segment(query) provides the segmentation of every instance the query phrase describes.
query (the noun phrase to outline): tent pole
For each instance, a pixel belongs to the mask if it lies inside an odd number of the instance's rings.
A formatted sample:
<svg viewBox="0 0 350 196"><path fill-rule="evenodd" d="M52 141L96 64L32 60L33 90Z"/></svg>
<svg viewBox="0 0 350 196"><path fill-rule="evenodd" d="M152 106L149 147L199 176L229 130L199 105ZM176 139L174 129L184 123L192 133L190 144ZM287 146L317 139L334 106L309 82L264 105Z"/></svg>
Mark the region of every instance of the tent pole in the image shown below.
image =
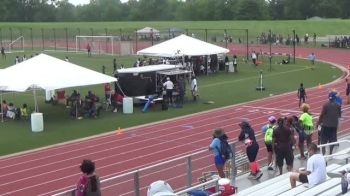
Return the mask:
<svg viewBox="0 0 350 196"><path fill-rule="evenodd" d="M1 122L4 122L4 116L5 114L3 112L3 104L2 106L3 102L3 93L1 90L1 112L2 116L1 114L2 117Z"/></svg>
<svg viewBox="0 0 350 196"><path fill-rule="evenodd" d="M35 106L35 112L39 112L38 107L36 93L36 88L33 88L34 104Z"/></svg>

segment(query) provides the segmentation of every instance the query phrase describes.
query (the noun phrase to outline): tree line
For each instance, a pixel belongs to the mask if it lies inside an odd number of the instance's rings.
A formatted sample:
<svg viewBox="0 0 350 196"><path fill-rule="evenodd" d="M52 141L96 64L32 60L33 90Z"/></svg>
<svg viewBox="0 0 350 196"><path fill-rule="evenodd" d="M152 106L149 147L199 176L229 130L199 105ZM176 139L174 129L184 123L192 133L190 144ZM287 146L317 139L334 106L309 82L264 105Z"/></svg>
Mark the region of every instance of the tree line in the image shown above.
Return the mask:
<svg viewBox="0 0 350 196"><path fill-rule="evenodd" d="M90 0L90 4L74 6L66 0L1 0L0 9L0 21L7 22L58 22L81 21L183 21L228 20L279 20L306 19L315 16L326 18L350 18L350 0L184 0L133 0L123 3L119 0Z"/></svg>

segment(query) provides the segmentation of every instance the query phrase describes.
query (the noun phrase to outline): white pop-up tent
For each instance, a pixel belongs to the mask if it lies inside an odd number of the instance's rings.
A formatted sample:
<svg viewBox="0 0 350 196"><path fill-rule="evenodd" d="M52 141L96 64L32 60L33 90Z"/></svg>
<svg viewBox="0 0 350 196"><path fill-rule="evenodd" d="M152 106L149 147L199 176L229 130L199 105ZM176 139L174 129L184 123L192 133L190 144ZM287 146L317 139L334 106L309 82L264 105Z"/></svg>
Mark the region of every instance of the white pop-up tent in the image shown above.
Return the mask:
<svg viewBox="0 0 350 196"><path fill-rule="evenodd" d="M195 38L190 37L185 35L181 35L174 38L156 45L141 50L136 53L139 55L152 56L165 57L188 56L202 56L216 54L222 54L230 52L228 49L208 43Z"/></svg>
<svg viewBox="0 0 350 196"><path fill-rule="evenodd" d="M149 27L145 27L145 28L137 30L137 32L136 30L137 34L149 34L154 33L155 34L159 34L159 30Z"/></svg>
<svg viewBox="0 0 350 196"><path fill-rule="evenodd" d="M4 69L0 73L0 86L3 91L15 91L22 92L33 89L35 104L36 109L37 107L35 93L35 89L43 89L47 91L72 87L93 85L113 82L118 80L117 79L83 67L56 58L45 54L41 54L20 63Z"/></svg>

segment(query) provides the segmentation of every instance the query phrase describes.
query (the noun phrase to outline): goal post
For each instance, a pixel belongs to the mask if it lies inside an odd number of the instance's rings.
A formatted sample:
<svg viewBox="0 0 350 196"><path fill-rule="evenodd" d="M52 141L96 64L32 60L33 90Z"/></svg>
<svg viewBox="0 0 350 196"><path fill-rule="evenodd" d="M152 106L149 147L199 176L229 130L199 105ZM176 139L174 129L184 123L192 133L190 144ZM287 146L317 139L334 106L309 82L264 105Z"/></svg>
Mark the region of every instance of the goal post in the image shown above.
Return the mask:
<svg viewBox="0 0 350 196"><path fill-rule="evenodd" d="M2 41L6 43L2 43L7 46L5 47L5 49L7 49L6 53L23 52L24 52L24 38L25 37L21 36L19 37L11 42L12 41L5 42L7 41Z"/></svg>
<svg viewBox="0 0 350 196"><path fill-rule="evenodd" d="M109 54L111 55L118 54L120 45L120 37L118 36L90 36L78 35L80 36L76 36L76 52L87 52L88 48L89 45L92 54Z"/></svg>

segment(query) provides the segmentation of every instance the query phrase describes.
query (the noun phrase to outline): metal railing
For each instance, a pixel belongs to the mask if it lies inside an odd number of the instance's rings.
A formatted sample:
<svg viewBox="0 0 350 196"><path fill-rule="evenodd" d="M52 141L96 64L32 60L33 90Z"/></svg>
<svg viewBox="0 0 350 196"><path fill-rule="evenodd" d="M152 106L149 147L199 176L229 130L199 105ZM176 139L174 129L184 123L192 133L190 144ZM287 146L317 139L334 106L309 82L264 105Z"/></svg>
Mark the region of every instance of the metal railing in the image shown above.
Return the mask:
<svg viewBox="0 0 350 196"><path fill-rule="evenodd" d="M144 195L149 184L154 181L159 180L159 176L170 184L169 181L176 180L175 190L181 190L187 187L192 190L193 186L198 184L200 181L194 180L205 173L212 171L217 172L212 162L212 153L205 149L193 153L155 164L118 175L101 180L102 193L106 189L115 188L111 191L120 195L133 195L137 196ZM230 167L230 175L229 177L233 185L236 183L237 167L246 163L246 157L242 156L243 152L236 152L236 143L231 143L232 150L236 156L232 157ZM53 196L60 196L75 195L75 189L70 189L65 191L54 194ZM204 183L212 182L210 180ZM155 177L151 175L158 175ZM199 185L194 187L201 187ZM107 192L106 195L110 195Z"/></svg>

